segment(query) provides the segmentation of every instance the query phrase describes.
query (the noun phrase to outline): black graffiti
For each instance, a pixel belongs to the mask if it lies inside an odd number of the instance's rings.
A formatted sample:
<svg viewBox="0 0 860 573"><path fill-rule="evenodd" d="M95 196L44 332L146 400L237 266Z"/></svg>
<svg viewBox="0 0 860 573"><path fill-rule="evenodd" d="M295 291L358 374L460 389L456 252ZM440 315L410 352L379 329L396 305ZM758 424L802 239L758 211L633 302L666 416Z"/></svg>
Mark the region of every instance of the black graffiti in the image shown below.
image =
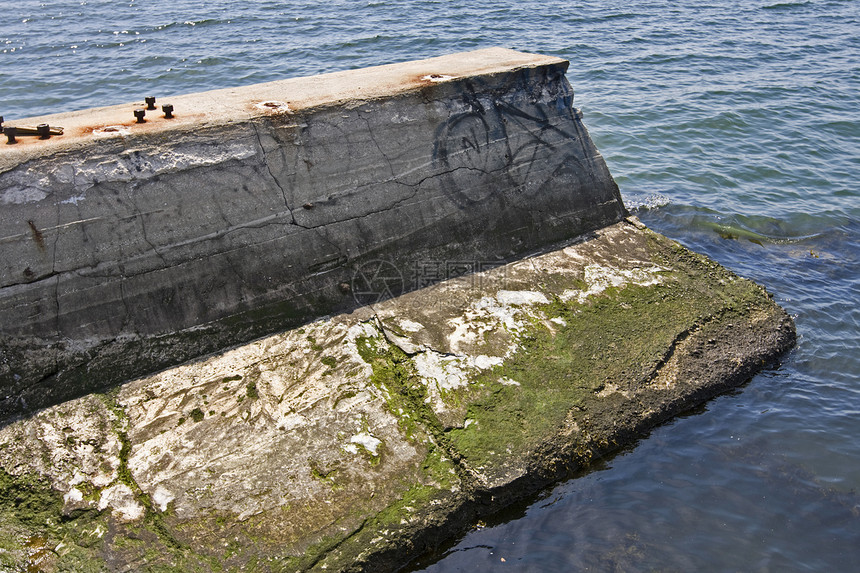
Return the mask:
<svg viewBox="0 0 860 573"><path fill-rule="evenodd" d="M489 86L487 81L471 80L464 82L463 102L468 110L453 114L437 128L434 149L434 161L440 173L443 189L450 198L464 208L489 199L501 190L514 189L521 199L527 199L537 195L551 182L578 188L595 182L580 135L579 118L572 106L573 93L562 74L546 74L536 79L531 72L521 75L500 86Z"/></svg>

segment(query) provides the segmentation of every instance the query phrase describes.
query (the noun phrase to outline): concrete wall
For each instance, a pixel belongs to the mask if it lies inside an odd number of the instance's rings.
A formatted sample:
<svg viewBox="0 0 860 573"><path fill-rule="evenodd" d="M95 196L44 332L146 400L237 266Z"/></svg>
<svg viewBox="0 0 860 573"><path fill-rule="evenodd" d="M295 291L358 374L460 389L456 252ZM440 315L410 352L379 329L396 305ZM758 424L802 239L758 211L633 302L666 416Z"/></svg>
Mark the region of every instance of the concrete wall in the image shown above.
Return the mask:
<svg viewBox="0 0 860 573"><path fill-rule="evenodd" d="M135 123L132 104L16 121L6 125L59 124L66 132L47 140L21 137L16 145L0 145L0 416L41 407L335 311L340 311L456 273L498 263L620 220L626 214L616 186L572 104L573 92L565 77L567 61L497 48L433 59L171 98L177 117L167 120L160 111L148 111L146 124Z"/></svg>

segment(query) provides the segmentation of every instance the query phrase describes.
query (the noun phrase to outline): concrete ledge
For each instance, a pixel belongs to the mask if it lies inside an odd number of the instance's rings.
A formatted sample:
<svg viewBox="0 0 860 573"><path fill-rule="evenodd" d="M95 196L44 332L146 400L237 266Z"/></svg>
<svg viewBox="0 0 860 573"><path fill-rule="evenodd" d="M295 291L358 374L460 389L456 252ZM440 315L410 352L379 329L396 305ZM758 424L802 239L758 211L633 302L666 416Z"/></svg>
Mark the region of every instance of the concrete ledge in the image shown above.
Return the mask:
<svg viewBox="0 0 860 573"><path fill-rule="evenodd" d="M794 323L763 289L642 226L632 218L518 262L467 275L325 319L124 385L107 394L93 395L53 407L0 430L0 527L0 564L29 563L37 553L44 568L126 570L391 571L472 523L632 440L656 424L742 382L795 344Z"/></svg>
<svg viewBox="0 0 860 573"><path fill-rule="evenodd" d="M302 114L328 107L349 107L365 102L395 98L411 93L425 91L433 95L462 93L457 83L465 79L506 75L522 70L545 68L567 69L569 63L561 58L519 52L501 48L491 48L415 61L284 80L199 93L157 98L155 110L148 111L143 124L137 123L132 110L148 107L144 101L99 108L6 121L6 125L37 125L43 123L64 128L63 137L53 137L47 141L24 137L15 145L0 147L0 172L20 164L53 153L91 148L93 140L120 139L156 134L169 137L206 128L216 127L280 116L291 113ZM166 120L160 106L168 102L174 105L173 119ZM120 128L106 131L107 126Z"/></svg>
<svg viewBox="0 0 860 573"><path fill-rule="evenodd" d="M347 311L365 302L367 269L382 261L404 271L424 261L479 261L498 265L545 246L617 222L626 214L615 184L572 105L573 92L564 76L567 61L493 48L434 59L172 98L175 119L150 111L145 124L136 124L132 112L140 103L10 122L14 125L46 123L65 127L64 135L44 140L23 137L16 145L0 145L0 387L0 418L27 412L331 313ZM404 274L403 291L416 286Z"/></svg>

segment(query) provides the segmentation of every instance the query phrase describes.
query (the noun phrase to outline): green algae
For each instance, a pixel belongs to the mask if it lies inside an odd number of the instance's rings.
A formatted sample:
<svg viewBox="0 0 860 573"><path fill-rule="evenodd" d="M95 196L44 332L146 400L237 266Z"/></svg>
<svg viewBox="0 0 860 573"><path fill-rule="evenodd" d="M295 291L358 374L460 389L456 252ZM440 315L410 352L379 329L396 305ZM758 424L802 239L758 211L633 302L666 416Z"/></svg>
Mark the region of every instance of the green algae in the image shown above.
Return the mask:
<svg viewBox="0 0 860 573"><path fill-rule="evenodd" d="M62 514L63 504L62 496L51 488L48 482L37 477L28 475L18 476L13 475L0 468L0 510L5 518L18 522L24 526L37 528L45 527L55 520Z"/></svg>
<svg viewBox="0 0 860 573"><path fill-rule="evenodd" d="M519 350L501 365L476 376L471 388L484 388L467 408L467 426L449 431L451 443L471 467L490 467L509 456L519 457L534 452L548 436L554 435L572 412L588 410L590 404L601 398L597 394L609 385L621 386L647 382L672 352L677 341L716 317L735 312L744 312L764 299L758 287L733 275L707 259L691 253L682 247L672 248L667 256L665 245L655 245L672 272L663 273L661 284L646 286L630 285L609 288L582 304L557 299L535 308L544 317L561 319L552 330L537 321L518 337Z"/></svg>
<svg viewBox="0 0 860 573"><path fill-rule="evenodd" d="M51 487L47 480L33 475L13 475L0 468L0 565L11 571L43 571L39 563L48 564L56 571L74 571L84 573L106 570L104 564L93 556L104 546L103 534L108 530L105 517L101 511L82 509L64 515L62 495Z"/></svg>
<svg viewBox="0 0 860 573"><path fill-rule="evenodd" d="M431 446L421 465L421 481L410 484L404 484L407 488L400 498L379 512L369 523L371 532L385 526L399 525L403 520L411 517L420 510L425 509L427 504L433 499L440 497L440 493L447 494L454 485L460 480L454 465L439 446Z"/></svg>
<svg viewBox="0 0 860 573"><path fill-rule="evenodd" d="M415 479L403 478L399 484L400 493L396 499L370 517L365 517L360 527L352 533L340 539L328 538L315 546L301 558L295 557L285 562L299 570L363 571L369 564L371 570L381 570L373 559L374 552L397 552L398 548L414 543L417 535L423 532L426 527L440 523L434 513L443 508L452 509L463 500L450 490L460 483L459 473L443 449L431 444L427 454L420 466L419 476Z"/></svg>
<svg viewBox="0 0 860 573"><path fill-rule="evenodd" d="M120 442L119 463L117 470L117 481L126 485L130 488L135 498L144 508L142 527L151 532L157 537L159 544L170 550L176 551L183 549L182 545L175 537L165 522L163 514L156 510L149 494L143 491L135 479L129 467L129 459L131 452L131 442L127 434L128 416L126 412L116 399L118 388L108 393L99 396L107 408L113 412L115 418L114 430ZM192 418L197 422L201 421L204 415L201 409L197 408L191 412Z"/></svg>
<svg viewBox="0 0 860 573"><path fill-rule="evenodd" d="M278 561L276 570L285 571L305 571L309 570L319 563L324 557L343 542L343 537L329 536L307 548L301 556L288 556Z"/></svg>
<svg viewBox="0 0 860 573"><path fill-rule="evenodd" d="M324 349L321 345L317 343L316 339L312 335L308 335L306 338L307 340L310 344L311 349L316 352L322 352Z"/></svg>
<svg viewBox="0 0 860 573"><path fill-rule="evenodd" d="M254 564L253 548L258 544L252 542L245 547L226 548L224 555L200 555L198 551L180 540L181 533L185 528L168 514L161 514L155 510L151 499L137 484L129 468L131 445L127 431L128 420L126 412L116 400L116 391L98 396L106 409L113 414L111 423L120 443L118 475L115 483L122 483L130 487L137 501L145 507L144 516L140 521L123 525L115 523L107 512L90 511L104 523L102 532L110 530L114 533L94 537L81 534L72 537L64 533L52 534L53 544L64 538L72 551L79 553L99 571L107 566L100 555L105 551L122 553L121 562L130 559L146 564L143 570L153 571L216 570L224 568L230 569L236 562L244 570L256 570L263 567ZM269 562L270 565L287 570L294 564L300 569L307 569L332 549L344 541L344 537L335 535L325 538L299 557L282 555ZM411 479L404 477L404 481L394 488L405 493L398 502L404 513L411 502L414 506L433 492L431 486L420 486L410 489ZM35 490L50 496L46 499L54 501L50 507L40 498L33 501L33 506L42 507L48 521L60 519L63 505L61 495L47 487ZM396 353L383 353L384 365L377 360L377 368L396 373L394 380L409 370L402 357ZM336 468L328 471L311 462L310 466L315 478L328 485L333 493L343 490L344 486L336 481L339 474ZM366 514L368 507L361 503L356 505L356 511ZM371 468L380 462L383 451L371 461ZM77 561L63 555L61 563L73 563ZM403 512L391 510L387 515L398 515ZM188 417L197 420L193 410ZM397 402L407 408L407 402ZM3 488L11 493L14 488ZM3 531L14 531L6 526ZM401 392L392 392L397 396L401 396ZM367 429L365 420L361 428Z"/></svg>
<svg viewBox="0 0 860 573"><path fill-rule="evenodd" d="M425 429L431 430L441 428L441 424L424 402L426 395L426 389L417 376L411 360L403 351L392 345L388 345L376 338L360 337L355 340L359 354L372 368L371 383L384 391L387 408L398 420L399 426L407 438L414 441L419 439Z"/></svg>

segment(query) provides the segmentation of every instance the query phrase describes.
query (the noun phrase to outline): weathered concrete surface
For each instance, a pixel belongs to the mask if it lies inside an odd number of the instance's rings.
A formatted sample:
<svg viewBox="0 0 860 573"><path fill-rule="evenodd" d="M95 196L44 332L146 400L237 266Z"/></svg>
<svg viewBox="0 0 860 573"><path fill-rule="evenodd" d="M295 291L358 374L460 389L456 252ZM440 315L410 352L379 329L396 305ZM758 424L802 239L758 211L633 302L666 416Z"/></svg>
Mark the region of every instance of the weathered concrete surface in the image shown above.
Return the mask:
<svg viewBox="0 0 860 573"><path fill-rule="evenodd" d="M92 395L50 408L0 430L0 563L8 567L39 563L43 571L195 570L208 571L391 570L473 522L631 440L655 424L743 381L794 344L794 323L763 289L628 219L552 250L497 268L456 278L345 314L334 316L123 385L108 394Z"/></svg>
<svg viewBox="0 0 860 573"><path fill-rule="evenodd" d="M422 261L478 261L498 263L620 220L625 213L617 188L572 105L573 92L564 75L568 62L556 58L491 49L440 58L171 98L177 117L164 120L160 111L149 112L146 124L133 123L136 103L6 123L63 125L65 134L45 141L23 137L16 145L0 145L0 417L68 399L233 344L356 306L350 283L363 266L382 259L403 270Z"/></svg>

